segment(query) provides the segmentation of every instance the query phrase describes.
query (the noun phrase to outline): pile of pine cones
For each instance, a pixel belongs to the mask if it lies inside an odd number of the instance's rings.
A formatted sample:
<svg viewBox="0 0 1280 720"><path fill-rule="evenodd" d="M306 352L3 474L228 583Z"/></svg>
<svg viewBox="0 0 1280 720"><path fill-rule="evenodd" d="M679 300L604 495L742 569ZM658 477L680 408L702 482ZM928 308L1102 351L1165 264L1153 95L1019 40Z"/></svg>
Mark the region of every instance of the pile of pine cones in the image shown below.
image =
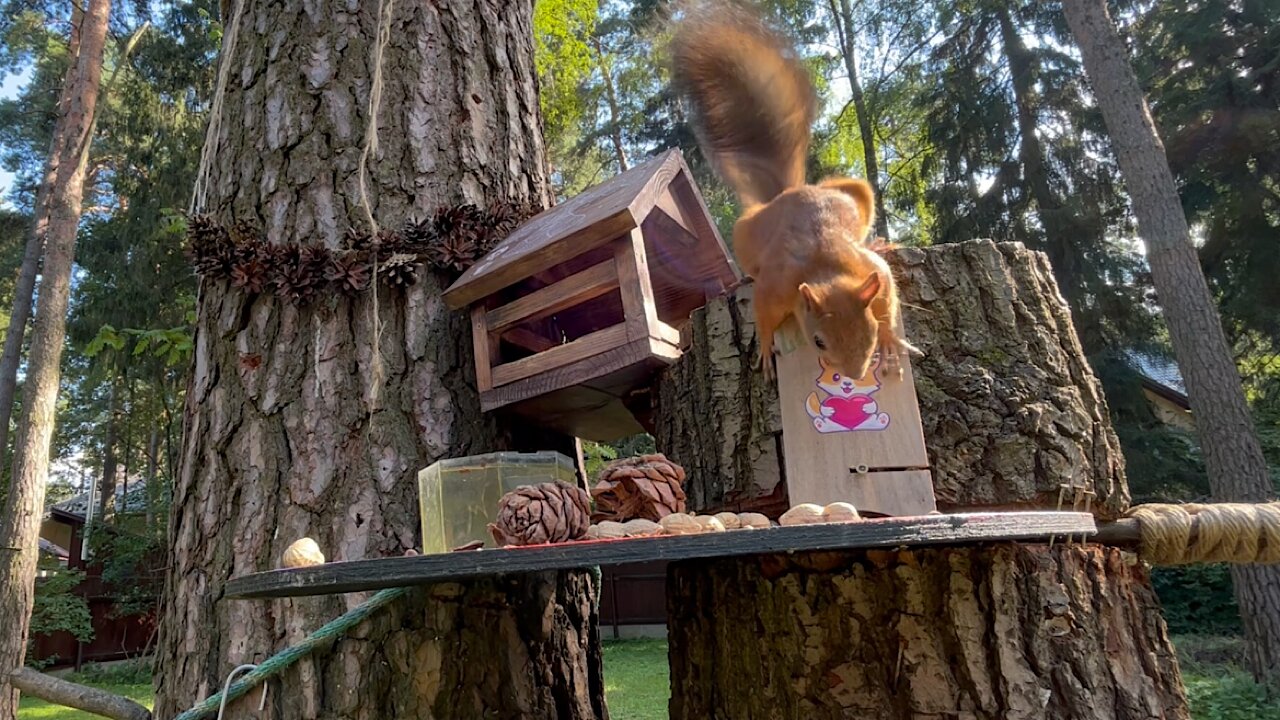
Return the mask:
<svg viewBox="0 0 1280 720"><path fill-rule="evenodd" d="M258 228L242 220L228 228L219 224L209 215L195 215L188 220L186 253L197 274L207 277L229 279L233 286L254 294L269 292L294 303L305 303L322 294L334 292L351 296L367 289L374 275L391 287L404 287L414 283L423 264L451 274L460 274L538 211L528 204L495 203L484 209L471 205L441 208L424 220L410 221L401 232L381 231L376 238L354 228L347 232L344 249L332 250L322 246L296 243L278 244L268 242Z"/></svg>

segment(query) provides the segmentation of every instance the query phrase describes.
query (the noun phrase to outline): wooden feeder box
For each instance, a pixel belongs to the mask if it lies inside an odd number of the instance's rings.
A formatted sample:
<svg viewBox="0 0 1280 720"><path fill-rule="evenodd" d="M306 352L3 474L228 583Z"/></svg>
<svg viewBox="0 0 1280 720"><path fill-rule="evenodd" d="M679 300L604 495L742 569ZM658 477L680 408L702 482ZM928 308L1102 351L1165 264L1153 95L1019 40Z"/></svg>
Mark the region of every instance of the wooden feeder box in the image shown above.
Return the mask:
<svg viewBox="0 0 1280 720"><path fill-rule="evenodd" d="M483 411L507 408L545 426L585 439L608 441L644 430L624 404L634 391L647 387L653 372L680 357L680 326L704 303L737 283L739 275L678 150L670 150L532 218L482 258L443 294L450 309L470 308L477 380Z"/></svg>
<svg viewBox="0 0 1280 720"><path fill-rule="evenodd" d="M774 336L780 354L776 361L779 402L783 429L782 442L789 502L825 504L838 501L850 502L861 511L891 516L920 516L937 510L932 480L909 357L901 357L902 375L887 371L880 360L874 362L866 377L855 380L840 375L839 369L823 366L810 342L801 342L797 324L791 319Z"/></svg>

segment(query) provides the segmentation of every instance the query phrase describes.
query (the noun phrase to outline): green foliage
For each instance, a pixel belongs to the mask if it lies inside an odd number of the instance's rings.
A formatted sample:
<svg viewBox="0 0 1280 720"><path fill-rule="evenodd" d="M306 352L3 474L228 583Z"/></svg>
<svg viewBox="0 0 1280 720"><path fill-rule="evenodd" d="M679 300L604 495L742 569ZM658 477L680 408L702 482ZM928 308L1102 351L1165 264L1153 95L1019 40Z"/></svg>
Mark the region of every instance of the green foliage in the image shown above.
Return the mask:
<svg viewBox="0 0 1280 720"><path fill-rule="evenodd" d="M114 592L114 612L119 616L143 615L155 611L162 586L165 552L164 537L154 532L149 532L145 524L129 523L122 515L121 509L117 507L114 522L93 522L86 528L93 559L102 565L102 579ZM165 508L156 508L166 516Z"/></svg>
<svg viewBox="0 0 1280 720"><path fill-rule="evenodd" d="M1238 668L1231 668L1208 675L1193 671L1183 672L1183 681L1187 691L1188 700L1193 720L1280 720L1280 702L1269 695L1265 686L1256 683L1248 673Z"/></svg>
<svg viewBox="0 0 1280 720"><path fill-rule="evenodd" d="M93 685L122 685L126 686L150 684L154 670L154 657L148 657L114 662L109 664L93 663L86 663L79 672L73 674L69 679L74 682Z"/></svg>
<svg viewBox="0 0 1280 720"><path fill-rule="evenodd" d="M1240 633L1242 629L1239 612L1233 593L1229 566L1220 565L1199 565L1152 568L1152 586L1159 597L1164 617L1172 635L1219 635Z"/></svg>
<svg viewBox="0 0 1280 720"><path fill-rule="evenodd" d="M65 568L55 559L42 554L38 566L44 577L37 577L30 629L30 635L46 635L61 631L70 632L78 641L87 642L93 639L92 617L86 600L74 591L84 579L84 573L79 570ZM38 662L31 654L34 649L34 643L28 643L27 665L42 666L53 662L57 658L49 658Z"/></svg>
<svg viewBox="0 0 1280 720"><path fill-rule="evenodd" d="M1249 674L1242 669L1245 657L1244 639L1237 635L1218 636L1197 634L1172 637L1178 654L1179 664L1193 720L1280 720L1280 700L1273 694L1269 695L1265 687L1256 683Z"/></svg>
<svg viewBox="0 0 1280 720"><path fill-rule="evenodd" d="M590 480L594 480L602 469L611 461L620 458L632 457L656 452L656 445L653 437L643 433L606 444L589 441L583 441L583 451L587 474Z"/></svg>

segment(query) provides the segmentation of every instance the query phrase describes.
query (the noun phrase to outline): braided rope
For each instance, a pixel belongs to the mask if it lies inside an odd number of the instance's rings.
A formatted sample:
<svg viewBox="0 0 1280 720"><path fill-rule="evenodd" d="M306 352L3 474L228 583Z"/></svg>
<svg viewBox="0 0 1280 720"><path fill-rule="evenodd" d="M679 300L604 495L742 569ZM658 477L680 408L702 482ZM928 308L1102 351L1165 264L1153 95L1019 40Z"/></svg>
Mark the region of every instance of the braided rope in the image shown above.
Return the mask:
<svg viewBox="0 0 1280 720"><path fill-rule="evenodd" d="M282 672L299 660L319 648L330 643L389 603L407 594L411 588L399 587L382 590L360 605L326 624L298 644L285 649L262 663L235 682L227 689L207 698L178 716L174 720L196 720L217 713L224 702L232 701L246 694L256 685Z"/></svg>
<svg viewBox="0 0 1280 720"><path fill-rule="evenodd" d="M1258 504L1234 503L1200 504L1143 504L1130 509L1128 516L1138 521L1141 540L1141 553L1148 562L1157 565L1174 565L1221 562L1240 564L1280 564L1280 502Z"/></svg>

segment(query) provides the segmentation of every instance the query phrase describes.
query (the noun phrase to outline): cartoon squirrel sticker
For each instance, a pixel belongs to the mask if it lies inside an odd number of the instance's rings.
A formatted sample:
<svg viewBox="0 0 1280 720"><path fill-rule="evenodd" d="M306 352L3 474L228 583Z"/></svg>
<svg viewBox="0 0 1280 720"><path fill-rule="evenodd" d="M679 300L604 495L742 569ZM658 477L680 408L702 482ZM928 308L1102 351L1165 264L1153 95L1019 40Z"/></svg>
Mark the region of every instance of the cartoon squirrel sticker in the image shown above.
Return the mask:
<svg viewBox="0 0 1280 720"><path fill-rule="evenodd" d="M871 366L862 378L852 378L842 374L819 357L822 372L816 380L816 386L825 394L824 398L817 392L811 392L806 400L806 410L818 432L822 434L844 432L885 430L891 421L887 413L881 412L873 396L881 387L876 375L880 365L880 354L873 357Z"/></svg>

